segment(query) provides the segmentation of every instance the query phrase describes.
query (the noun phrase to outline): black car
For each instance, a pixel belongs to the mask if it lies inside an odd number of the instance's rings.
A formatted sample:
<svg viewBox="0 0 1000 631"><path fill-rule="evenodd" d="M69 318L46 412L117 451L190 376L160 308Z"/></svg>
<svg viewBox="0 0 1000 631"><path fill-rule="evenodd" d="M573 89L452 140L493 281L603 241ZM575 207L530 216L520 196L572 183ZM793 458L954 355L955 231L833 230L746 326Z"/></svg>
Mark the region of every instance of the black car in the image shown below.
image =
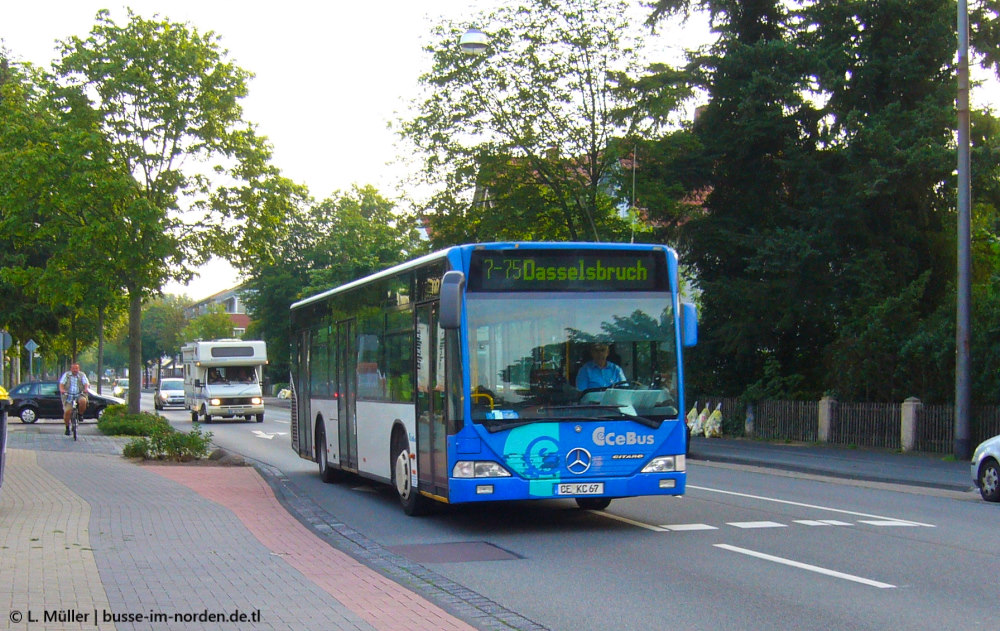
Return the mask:
<svg viewBox="0 0 1000 631"><path fill-rule="evenodd" d="M23 383L16 386L9 392L11 401L8 411L10 417L19 417L23 423L34 423L40 418L63 419L63 407L57 381L40 381ZM88 403L84 418L89 419L98 419L109 405L124 404L124 400L91 391L88 395Z"/></svg>

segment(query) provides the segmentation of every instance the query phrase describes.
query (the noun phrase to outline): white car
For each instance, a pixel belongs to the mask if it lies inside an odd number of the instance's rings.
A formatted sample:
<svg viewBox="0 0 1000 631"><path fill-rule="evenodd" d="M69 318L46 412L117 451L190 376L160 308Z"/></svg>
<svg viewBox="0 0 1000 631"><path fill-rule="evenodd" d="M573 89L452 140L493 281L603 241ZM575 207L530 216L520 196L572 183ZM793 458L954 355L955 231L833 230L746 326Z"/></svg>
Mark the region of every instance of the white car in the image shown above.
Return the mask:
<svg viewBox="0 0 1000 631"><path fill-rule="evenodd" d="M971 475L975 484L979 488L982 498L987 501L996 502L1000 501L1000 434L983 442L975 448L971 464Z"/></svg>
<svg viewBox="0 0 1000 631"><path fill-rule="evenodd" d="M154 409L161 410L168 406L175 406L184 407L185 403L184 386L183 379L179 378L163 378L157 386L154 393Z"/></svg>

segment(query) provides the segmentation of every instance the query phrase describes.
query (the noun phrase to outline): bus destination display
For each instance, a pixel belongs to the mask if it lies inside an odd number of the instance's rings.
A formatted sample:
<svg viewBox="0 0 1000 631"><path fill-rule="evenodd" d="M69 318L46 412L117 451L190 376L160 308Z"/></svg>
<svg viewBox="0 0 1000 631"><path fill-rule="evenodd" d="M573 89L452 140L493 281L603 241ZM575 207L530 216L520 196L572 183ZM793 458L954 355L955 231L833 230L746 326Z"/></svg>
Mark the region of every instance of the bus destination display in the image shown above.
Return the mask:
<svg viewBox="0 0 1000 631"><path fill-rule="evenodd" d="M570 250L558 251L504 250L473 252L468 282L470 291L638 291L664 290L668 287L663 254L646 251Z"/></svg>

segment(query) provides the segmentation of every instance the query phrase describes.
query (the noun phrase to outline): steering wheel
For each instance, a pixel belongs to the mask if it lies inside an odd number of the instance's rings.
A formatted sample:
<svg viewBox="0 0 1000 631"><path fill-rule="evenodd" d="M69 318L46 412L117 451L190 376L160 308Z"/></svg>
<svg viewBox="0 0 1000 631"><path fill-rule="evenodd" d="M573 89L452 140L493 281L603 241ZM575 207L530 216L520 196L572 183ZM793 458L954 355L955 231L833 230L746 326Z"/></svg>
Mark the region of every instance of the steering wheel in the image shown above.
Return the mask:
<svg viewBox="0 0 1000 631"><path fill-rule="evenodd" d="M582 400L587 394L597 392L601 392L606 390L610 388L617 388L621 386L630 387L631 385L630 381L625 380L625 381L616 382L608 386L588 388L582 391L578 400Z"/></svg>

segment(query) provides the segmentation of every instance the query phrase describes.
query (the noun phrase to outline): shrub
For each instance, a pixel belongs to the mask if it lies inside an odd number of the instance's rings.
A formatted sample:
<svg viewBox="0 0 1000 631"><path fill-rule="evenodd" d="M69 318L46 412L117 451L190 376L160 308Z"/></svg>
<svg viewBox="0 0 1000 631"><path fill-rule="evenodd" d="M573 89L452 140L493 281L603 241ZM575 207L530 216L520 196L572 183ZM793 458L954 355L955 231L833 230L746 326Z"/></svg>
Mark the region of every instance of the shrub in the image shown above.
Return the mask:
<svg viewBox="0 0 1000 631"><path fill-rule="evenodd" d="M125 405L113 405L106 408L98 423L98 429L106 435L145 436L149 436L159 428L171 429L169 424L163 417L147 412L141 412L137 414L130 414Z"/></svg>
<svg viewBox="0 0 1000 631"><path fill-rule="evenodd" d="M212 432L203 433L196 423L191 432L178 432L163 417L146 412L130 415L124 405L115 405L107 408L98 423L98 427L105 435L124 435L136 437L124 446L123 455L130 458L161 459L184 461L202 458L208 454Z"/></svg>

